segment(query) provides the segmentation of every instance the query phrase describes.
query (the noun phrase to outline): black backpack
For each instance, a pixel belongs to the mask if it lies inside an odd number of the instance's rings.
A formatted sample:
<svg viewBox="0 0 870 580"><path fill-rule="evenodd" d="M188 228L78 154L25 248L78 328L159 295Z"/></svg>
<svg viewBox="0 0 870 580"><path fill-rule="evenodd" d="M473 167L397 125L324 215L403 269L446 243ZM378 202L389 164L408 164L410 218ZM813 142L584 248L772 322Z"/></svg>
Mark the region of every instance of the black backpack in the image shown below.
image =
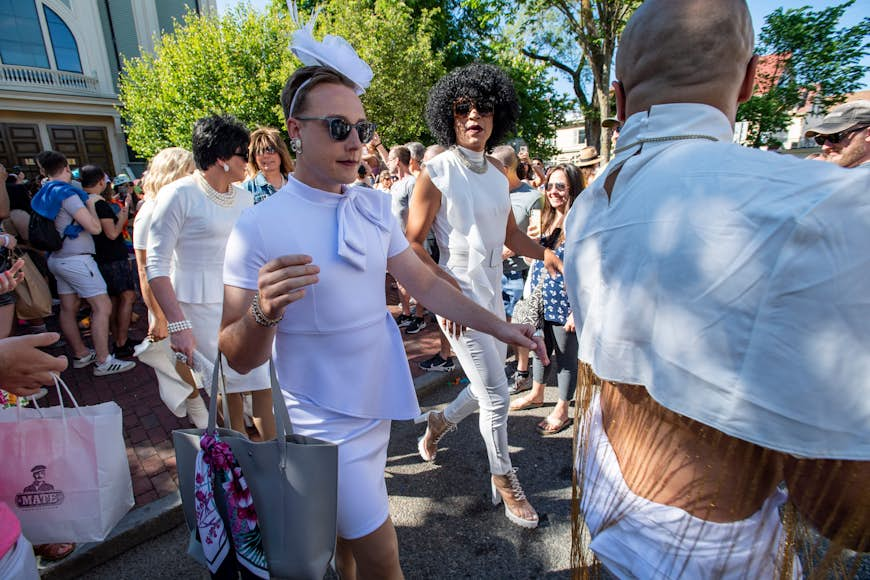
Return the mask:
<svg viewBox="0 0 870 580"><path fill-rule="evenodd" d="M57 231L54 220L45 217L34 211L30 215L28 230L28 240L30 245L36 249L46 251L57 251L61 249L63 244L63 238Z"/></svg>

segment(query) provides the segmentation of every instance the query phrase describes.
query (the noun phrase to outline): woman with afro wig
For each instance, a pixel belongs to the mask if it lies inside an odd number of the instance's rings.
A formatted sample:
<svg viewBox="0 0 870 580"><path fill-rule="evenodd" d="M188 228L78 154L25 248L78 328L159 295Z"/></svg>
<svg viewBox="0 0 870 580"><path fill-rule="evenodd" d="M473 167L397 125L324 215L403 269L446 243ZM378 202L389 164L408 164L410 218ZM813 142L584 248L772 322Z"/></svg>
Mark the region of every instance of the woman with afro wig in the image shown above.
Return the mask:
<svg viewBox="0 0 870 580"><path fill-rule="evenodd" d="M500 317L505 315L501 294L502 250L505 245L517 255L543 261L551 274L561 270L561 262L552 251L545 249L518 229L511 210L508 181L498 161L486 155L486 151L498 144L514 129L519 112L515 90L508 76L496 66L476 63L456 69L438 81L429 94L426 114L428 126L440 144L449 149L428 162L417 180L411 200L406 235L417 254L441 276L478 304ZM515 524L528 528L537 527L538 515L524 494L509 456L507 434L509 391L503 366L506 355L506 344L473 329L465 329L439 316L439 321L471 383L442 411L431 411L418 418L416 422L426 422L426 431L417 444L420 455L426 462L434 459L440 439L460 421L479 409L479 423L490 463L492 500L495 505L504 501L506 517ZM422 245L431 227L434 232L441 254L437 266Z"/></svg>

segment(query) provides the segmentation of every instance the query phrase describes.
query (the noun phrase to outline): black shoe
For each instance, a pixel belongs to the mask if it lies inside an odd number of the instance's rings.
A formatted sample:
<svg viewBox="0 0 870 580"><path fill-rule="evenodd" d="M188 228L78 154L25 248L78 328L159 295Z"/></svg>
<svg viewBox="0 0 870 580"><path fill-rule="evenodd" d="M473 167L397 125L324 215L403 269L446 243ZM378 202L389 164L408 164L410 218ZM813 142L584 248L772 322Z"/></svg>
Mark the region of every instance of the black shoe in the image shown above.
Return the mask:
<svg viewBox="0 0 870 580"><path fill-rule="evenodd" d="M405 330L405 334L411 335L416 334L426 328L427 324L424 318L420 317L415 317Z"/></svg>
<svg viewBox="0 0 870 580"><path fill-rule="evenodd" d="M123 346L114 345L113 354L117 357L132 357L134 354L134 348L135 346L132 341L128 339Z"/></svg>
<svg viewBox="0 0 870 580"><path fill-rule="evenodd" d="M396 318L396 322L399 328L407 327L414 321L414 317L407 315L401 314Z"/></svg>
<svg viewBox="0 0 870 580"><path fill-rule="evenodd" d="M435 372L449 372L454 370L455 366L451 356L446 359L437 354L427 360L420 362L419 365L423 370Z"/></svg>

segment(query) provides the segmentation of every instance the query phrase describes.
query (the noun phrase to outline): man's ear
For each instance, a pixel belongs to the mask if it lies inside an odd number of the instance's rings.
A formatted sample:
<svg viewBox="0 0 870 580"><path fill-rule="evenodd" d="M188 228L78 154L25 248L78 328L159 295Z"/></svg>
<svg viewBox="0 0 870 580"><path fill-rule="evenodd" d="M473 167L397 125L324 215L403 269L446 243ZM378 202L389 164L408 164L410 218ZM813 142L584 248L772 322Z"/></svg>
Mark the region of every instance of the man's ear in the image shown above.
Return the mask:
<svg viewBox="0 0 870 580"><path fill-rule="evenodd" d="M740 90L738 96L738 103L746 102L752 95L754 90L756 71L759 58L758 55L753 55L746 67L745 75L741 83Z"/></svg>
<svg viewBox="0 0 870 580"><path fill-rule="evenodd" d="M614 90L616 105L616 116L620 123L625 123L626 119L626 100L624 87L620 81L615 80L611 83Z"/></svg>

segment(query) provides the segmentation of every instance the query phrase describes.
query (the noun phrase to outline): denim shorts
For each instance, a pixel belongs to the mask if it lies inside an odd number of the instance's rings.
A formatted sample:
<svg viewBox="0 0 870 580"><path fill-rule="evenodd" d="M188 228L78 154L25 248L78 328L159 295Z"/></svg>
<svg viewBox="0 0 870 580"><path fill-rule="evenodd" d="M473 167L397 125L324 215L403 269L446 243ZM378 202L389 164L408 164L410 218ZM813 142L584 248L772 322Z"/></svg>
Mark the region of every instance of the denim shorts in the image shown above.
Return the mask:
<svg viewBox="0 0 870 580"><path fill-rule="evenodd" d="M506 316L511 317L516 303L522 298L525 284L525 278L521 272L512 272L502 276L502 295L504 306Z"/></svg>

